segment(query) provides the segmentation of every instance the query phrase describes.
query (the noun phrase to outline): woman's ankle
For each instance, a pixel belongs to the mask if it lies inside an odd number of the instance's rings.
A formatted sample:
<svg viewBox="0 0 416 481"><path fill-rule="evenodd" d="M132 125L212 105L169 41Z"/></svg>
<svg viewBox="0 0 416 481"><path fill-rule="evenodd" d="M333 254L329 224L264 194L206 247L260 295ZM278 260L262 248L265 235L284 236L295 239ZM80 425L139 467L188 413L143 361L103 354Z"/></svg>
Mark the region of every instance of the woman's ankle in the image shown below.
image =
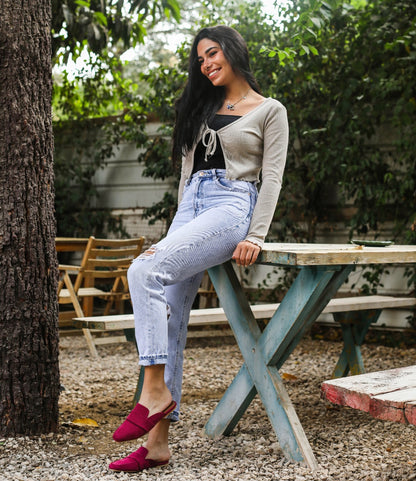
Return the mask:
<svg viewBox="0 0 416 481"><path fill-rule="evenodd" d="M139 402L143 405L149 409L149 416L157 412L159 412L167 408L172 401L172 396L169 390L166 385L162 388L143 389L140 398Z"/></svg>
<svg viewBox="0 0 416 481"><path fill-rule="evenodd" d="M166 444L152 444L148 442L147 442L143 445L148 451L147 458L152 459L156 461L165 461L170 459L171 455L171 453L168 445Z"/></svg>
<svg viewBox="0 0 416 481"><path fill-rule="evenodd" d="M148 457L159 461L167 460L171 458L171 453L169 447L169 436L170 420L166 419L162 419L149 433L148 439L144 445L149 452Z"/></svg>

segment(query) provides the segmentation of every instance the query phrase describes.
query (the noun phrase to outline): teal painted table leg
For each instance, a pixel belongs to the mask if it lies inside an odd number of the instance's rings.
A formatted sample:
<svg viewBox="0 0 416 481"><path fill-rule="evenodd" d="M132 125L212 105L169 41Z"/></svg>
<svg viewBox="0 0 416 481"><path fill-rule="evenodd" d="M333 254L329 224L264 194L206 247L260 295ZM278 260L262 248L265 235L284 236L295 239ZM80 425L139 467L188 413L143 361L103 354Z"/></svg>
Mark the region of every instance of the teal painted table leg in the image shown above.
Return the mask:
<svg viewBox="0 0 416 481"><path fill-rule="evenodd" d="M350 371L352 375L361 374L365 373L364 365L361 352L361 346L368 331L371 324L377 322L383 310L377 309L375 310L368 310L356 312L333 313L334 320L340 324L344 343L344 347L333 373L333 378L343 377L347 376Z"/></svg>
<svg viewBox="0 0 416 481"><path fill-rule="evenodd" d="M352 270L354 266L322 267L312 266L302 268L294 282L282 301L279 307L266 327L259 343L261 348L265 353L269 365L276 365L279 369L283 364L329 302L333 298Z"/></svg>
<svg viewBox="0 0 416 481"><path fill-rule="evenodd" d="M360 347L355 341L353 329L350 325L342 324L341 327L344 344L343 352L345 353L346 361L347 359L348 370L351 370L352 375L362 373L365 371Z"/></svg>
<svg viewBox="0 0 416 481"><path fill-rule="evenodd" d="M139 400L143 385L144 375L144 367L140 367L139 376L136 387L135 392L133 397L132 406L135 407ZM137 351L137 345L135 335L135 330L134 328L128 329L124 329L125 337L126 335L126 340L130 342L134 342Z"/></svg>
<svg viewBox="0 0 416 481"><path fill-rule="evenodd" d="M236 376L229 388L224 394L215 411L215 416L211 416L205 427L205 431L208 436L215 439L221 436L230 434L256 395L257 391L252 381L245 364L244 364ZM237 386L234 388L233 384Z"/></svg>
<svg viewBox="0 0 416 481"><path fill-rule="evenodd" d="M212 437L230 433L248 406L257 390L261 398L284 453L290 459L306 463L314 470L317 466L316 461L289 397L278 373L278 369L284 362L296 346L302 336L336 292L351 271L350 267L323 268L315 267L303 268L264 331L261 333L230 262L209 270L210 276L246 363L230 386L206 425L206 433Z"/></svg>
<svg viewBox="0 0 416 481"><path fill-rule="evenodd" d="M144 377L144 368L142 365L139 372L139 376L132 403L133 408L135 407L138 402L139 401L143 385Z"/></svg>

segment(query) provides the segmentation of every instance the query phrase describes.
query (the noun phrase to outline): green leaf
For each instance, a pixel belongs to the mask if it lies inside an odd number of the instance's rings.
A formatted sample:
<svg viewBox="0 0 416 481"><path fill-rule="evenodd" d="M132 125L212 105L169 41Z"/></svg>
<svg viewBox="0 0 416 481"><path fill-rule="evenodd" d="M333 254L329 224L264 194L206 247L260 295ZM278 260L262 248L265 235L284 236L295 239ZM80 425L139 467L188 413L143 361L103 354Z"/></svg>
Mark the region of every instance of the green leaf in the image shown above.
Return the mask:
<svg viewBox="0 0 416 481"><path fill-rule="evenodd" d="M106 25L108 24L106 16L101 12L97 12L99 11L95 12L94 12L93 16L98 22L99 23L104 26L108 26Z"/></svg>
<svg viewBox="0 0 416 481"><path fill-rule="evenodd" d="M329 3L325 1L322 1L322 6L329 10L332 10L333 6ZM334 4L335 8L337 6L338 0L332 0Z"/></svg>
<svg viewBox="0 0 416 481"><path fill-rule="evenodd" d="M301 46L300 55L308 54L307 55L310 53L310 50L308 46L307 45L303 45Z"/></svg>
<svg viewBox="0 0 416 481"><path fill-rule="evenodd" d="M317 17L311 17L310 19L311 21L318 29L321 28L322 23L323 23L321 19Z"/></svg>
<svg viewBox="0 0 416 481"><path fill-rule="evenodd" d="M315 32L311 29L307 27L305 30L311 34L315 39L317 36L316 32Z"/></svg>
<svg viewBox="0 0 416 481"><path fill-rule="evenodd" d="M76 0L75 3L80 6L87 7L85 8L90 8L90 1L82 0Z"/></svg>
<svg viewBox="0 0 416 481"><path fill-rule="evenodd" d="M177 1L175 0L168 0L168 4L175 20L176 20L178 23L181 17L180 11L180 7Z"/></svg>
<svg viewBox="0 0 416 481"><path fill-rule="evenodd" d="M288 57L287 53L285 51L279 50L278 53L279 59L282 64Z"/></svg>
<svg viewBox="0 0 416 481"><path fill-rule="evenodd" d="M319 55L319 53L317 49L318 48L316 48L312 45L308 44L308 46L313 55Z"/></svg>

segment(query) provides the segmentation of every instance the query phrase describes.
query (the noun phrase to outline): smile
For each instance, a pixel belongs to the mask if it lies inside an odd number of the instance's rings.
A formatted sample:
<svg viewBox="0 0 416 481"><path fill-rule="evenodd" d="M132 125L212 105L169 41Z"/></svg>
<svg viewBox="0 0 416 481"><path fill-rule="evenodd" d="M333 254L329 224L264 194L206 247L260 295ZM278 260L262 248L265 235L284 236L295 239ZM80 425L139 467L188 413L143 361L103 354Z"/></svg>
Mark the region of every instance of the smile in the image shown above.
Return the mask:
<svg viewBox="0 0 416 481"><path fill-rule="evenodd" d="M210 77L217 73L220 69L215 69L217 70L214 70L208 74L208 77Z"/></svg>

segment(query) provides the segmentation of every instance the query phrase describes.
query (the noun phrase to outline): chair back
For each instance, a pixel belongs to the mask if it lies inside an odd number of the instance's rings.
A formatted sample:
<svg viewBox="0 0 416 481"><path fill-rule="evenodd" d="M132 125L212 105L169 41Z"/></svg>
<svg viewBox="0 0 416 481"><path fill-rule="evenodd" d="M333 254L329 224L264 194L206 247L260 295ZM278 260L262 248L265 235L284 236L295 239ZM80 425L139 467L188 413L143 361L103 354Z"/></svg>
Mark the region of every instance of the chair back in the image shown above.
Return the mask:
<svg viewBox="0 0 416 481"><path fill-rule="evenodd" d="M75 293L84 284L91 286L95 284L95 279L115 279L123 278L123 284L127 279L127 270L131 263L142 251L144 241L144 237L128 239L98 239L92 236L89 239L81 264L80 270L74 285Z"/></svg>

